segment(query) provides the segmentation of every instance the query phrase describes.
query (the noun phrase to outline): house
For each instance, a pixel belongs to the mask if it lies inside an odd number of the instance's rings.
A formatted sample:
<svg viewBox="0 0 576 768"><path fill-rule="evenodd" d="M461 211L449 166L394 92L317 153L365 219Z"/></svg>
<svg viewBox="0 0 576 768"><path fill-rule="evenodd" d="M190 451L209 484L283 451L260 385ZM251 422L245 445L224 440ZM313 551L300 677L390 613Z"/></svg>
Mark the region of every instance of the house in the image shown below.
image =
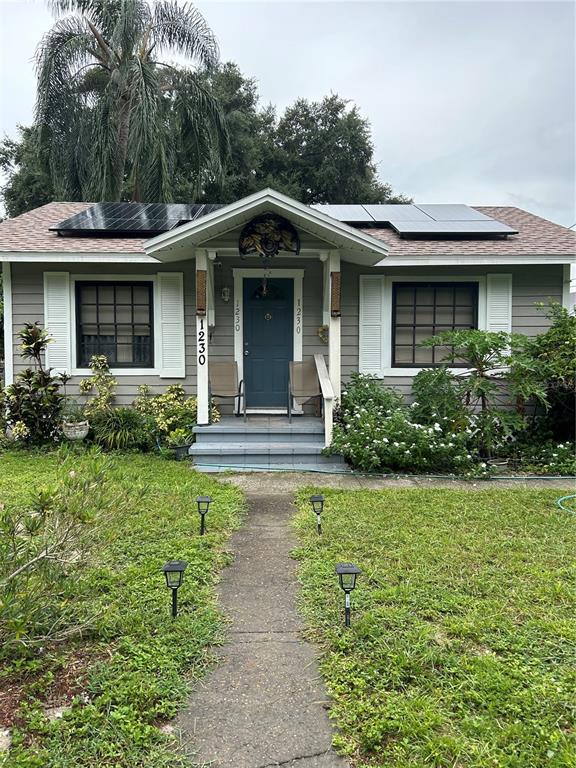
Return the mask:
<svg viewBox="0 0 576 768"><path fill-rule="evenodd" d="M118 401L130 404L142 382L161 392L168 384L181 383L198 398L197 444L192 448L197 462L216 468L227 464L269 466L313 466L335 460L320 455L322 446L330 441L332 408L351 372L372 373L409 396L412 378L419 369L439 363L439 353L419 346L419 341L445 328L478 328L535 334L545 329L547 321L535 302L569 302L569 265L575 261L576 233L517 208L455 205L305 205L269 189L222 207L123 203L98 204L54 202L0 224L0 247L5 293L6 383L25 365L19 356L17 333L25 321L40 321L55 338L47 353L47 365L72 375L71 392L87 373L91 354L107 354L118 382ZM261 419L224 419L220 425L208 425L210 362L234 360L245 384L248 412L265 416ZM322 389L325 421L305 416L290 423L272 415L286 413L288 362L314 359ZM298 401L291 401L295 413L303 413Z"/></svg>

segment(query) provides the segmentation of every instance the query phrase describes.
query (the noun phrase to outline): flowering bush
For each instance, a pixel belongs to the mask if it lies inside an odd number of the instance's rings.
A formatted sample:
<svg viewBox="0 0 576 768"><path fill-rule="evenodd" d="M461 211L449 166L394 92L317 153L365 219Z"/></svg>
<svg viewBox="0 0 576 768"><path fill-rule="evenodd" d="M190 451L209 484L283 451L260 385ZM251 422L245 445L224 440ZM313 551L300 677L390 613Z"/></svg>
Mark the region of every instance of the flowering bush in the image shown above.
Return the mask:
<svg viewBox="0 0 576 768"><path fill-rule="evenodd" d="M576 476L576 455L573 441L559 442L550 440L543 444L522 446L517 451L517 464L521 470L540 474L555 475Z"/></svg>
<svg viewBox="0 0 576 768"><path fill-rule="evenodd" d="M164 393L152 396L148 385L141 385L138 389L138 396L132 405L139 413L151 416L154 422L158 441L173 443L182 437L182 429L192 440L192 428L197 422L197 401L196 397L186 395L183 385L177 384L168 387ZM212 422L217 422L220 417L216 408L212 406L211 416ZM172 434L177 431L177 435Z"/></svg>
<svg viewBox="0 0 576 768"><path fill-rule="evenodd" d="M462 474L487 471L486 464L477 465L474 454L467 447L473 431L452 433L450 419L445 417L429 425L419 423L412 417L417 405L407 408L401 404L401 397L392 390L387 390L371 377L356 375L347 389L343 392L339 418L334 428L331 451L342 454L353 466L363 470L384 470L414 472L453 472Z"/></svg>

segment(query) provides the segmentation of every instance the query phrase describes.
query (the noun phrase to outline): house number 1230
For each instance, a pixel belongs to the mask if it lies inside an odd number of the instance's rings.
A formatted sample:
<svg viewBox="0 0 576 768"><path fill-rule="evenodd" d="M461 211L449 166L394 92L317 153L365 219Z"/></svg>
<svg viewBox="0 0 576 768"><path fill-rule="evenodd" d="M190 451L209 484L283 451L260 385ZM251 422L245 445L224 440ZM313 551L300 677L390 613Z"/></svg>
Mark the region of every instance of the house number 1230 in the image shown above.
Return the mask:
<svg viewBox="0 0 576 768"><path fill-rule="evenodd" d="M201 366L205 365L206 361L206 333L204 327L204 320L203 317L200 321L200 326L198 332L198 364Z"/></svg>

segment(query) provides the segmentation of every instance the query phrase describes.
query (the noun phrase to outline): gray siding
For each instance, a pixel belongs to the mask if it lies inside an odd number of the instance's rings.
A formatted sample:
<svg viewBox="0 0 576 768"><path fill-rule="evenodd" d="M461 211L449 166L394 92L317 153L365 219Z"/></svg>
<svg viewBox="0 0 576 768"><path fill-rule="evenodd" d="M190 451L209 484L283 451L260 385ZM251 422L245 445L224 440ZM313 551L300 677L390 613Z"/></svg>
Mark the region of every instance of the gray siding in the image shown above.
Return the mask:
<svg viewBox="0 0 576 768"><path fill-rule="evenodd" d="M14 346L14 375L28 366L20 356L17 334L26 321L44 323L43 292L44 294L43 275L45 271L59 271L68 272L72 275L132 275L145 276L168 271L182 272L184 276L185 341L186 379L167 379L152 375L146 376L120 375L117 379L117 404L130 404L137 394L137 389L140 384L148 384L153 392L163 391L169 384L182 383L188 392L194 393L196 388L195 308L194 271L194 262L181 262L176 264L153 266L142 264L110 265L104 272L103 264L12 264L13 320ZM78 394L78 383L82 377L73 377L67 386L67 392L71 395Z"/></svg>
<svg viewBox="0 0 576 768"><path fill-rule="evenodd" d="M533 336L545 331L549 324L544 313L535 306L536 302L562 301L563 269L562 265L543 265L515 267L508 266L472 267L421 267L409 269L405 267L375 269L344 263L342 267L342 375L345 382L351 373L358 370L359 338L359 280L361 275L376 274L422 276L433 276L439 280L446 276L461 275L464 279L468 276L480 276L499 272L512 274L512 332ZM386 385L394 387L406 395L410 395L412 377L388 377L383 381Z"/></svg>
<svg viewBox="0 0 576 768"><path fill-rule="evenodd" d="M498 272L513 273L513 332L534 335L546 329L547 323L544 313L536 308L535 302L551 300L562 301L563 268L560 264L547 266L501 267L452 267L414 268L409 270L411 275L434 276L441 280L443 276L459 274L463 277ZM146 383L155 391L163 391L170 383L182 383L191 394L196 390L194 262L181 262L171 265L112 265L106 269L105 275L151 275L159 271L184 272L185 325L186 329L186 378L170 380L152 376L118 376L118 403L130 403L135 396L139 384ZM53 264L12 264L14 351L14 369L16 373L27 366L19 355L17 333L25 322L44 321L43 296L43 271L67 271L73 274L104 274L102 264ZM407 268L377 269L342 263L342 372L344 381L358 368L359 334L359 277L365 274L403 275L408 272ZM215 284L216 324L211 334L209 350L210 358L216 360L233 359L233 267L256 267L259 263L254 259L244 260L222 256L215 264ZM304 268L303 311L303 355L308 358L318 351L327 357L328 349L318 336L318 329L322 322L322 264L317 258L305 259L274 259L274 268ZM384 382L409 395L412 377L391 377ZM221 297L223 287L230 288L231 300L225 303ZM78 377L67 386L71 395L77 391Z"/></svg>

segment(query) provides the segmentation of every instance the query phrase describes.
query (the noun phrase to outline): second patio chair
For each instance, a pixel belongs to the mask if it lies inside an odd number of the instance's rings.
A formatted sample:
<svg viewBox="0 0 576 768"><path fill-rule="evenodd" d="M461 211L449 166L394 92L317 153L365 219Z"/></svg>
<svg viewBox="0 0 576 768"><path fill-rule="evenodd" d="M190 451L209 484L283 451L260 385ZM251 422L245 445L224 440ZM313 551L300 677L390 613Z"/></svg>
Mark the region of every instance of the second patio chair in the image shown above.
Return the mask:
<svg viewBox="0 0 576 768"><path fill-rule="evenodd" d="M293 400L302 405L312 400L318 400L318 410L321 411L322 397L322 393L314 359L312 358L303 361L289 363L288 404L288 416L290 423L292 419L292 412Z"/></svg>

